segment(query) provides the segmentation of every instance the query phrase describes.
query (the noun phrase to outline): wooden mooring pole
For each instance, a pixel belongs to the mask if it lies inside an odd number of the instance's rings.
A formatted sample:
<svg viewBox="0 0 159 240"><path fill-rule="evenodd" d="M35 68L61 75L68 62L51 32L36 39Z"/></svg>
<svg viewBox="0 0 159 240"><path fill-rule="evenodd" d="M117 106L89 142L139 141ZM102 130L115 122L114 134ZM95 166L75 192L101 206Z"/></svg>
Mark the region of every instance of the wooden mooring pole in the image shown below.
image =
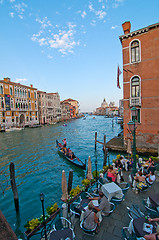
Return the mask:
<svg viewBox="0 0 159 240"><path fill-rule="evenodd" d="M72 188L73 174L73 170L70 170L69 173L68 186L68 194L69 194Z"/></svg>
<svg viewBox="0 0 159 240"><path fill-rule="evenodd" d="M97 137L97 132L95 132L95 149L96 151L96 147Z"/></svg>
<svg viewBox="0 0 159 240"><path fill-rule="evenodd" d="M18 192L15 180L15 169L14 164L12 161L10 164L10 176L11 186L13 193L14 197L14 201L16 212L19 212L19 203Z"/></svg>

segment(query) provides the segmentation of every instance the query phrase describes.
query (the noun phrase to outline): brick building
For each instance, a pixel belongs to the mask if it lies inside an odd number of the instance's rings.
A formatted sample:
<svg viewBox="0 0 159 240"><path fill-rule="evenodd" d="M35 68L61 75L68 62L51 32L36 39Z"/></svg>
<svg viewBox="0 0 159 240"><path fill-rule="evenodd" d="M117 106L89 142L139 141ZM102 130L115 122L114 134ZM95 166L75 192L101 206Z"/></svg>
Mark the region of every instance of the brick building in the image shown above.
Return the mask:
<svg viewBox="0 0 159 240"><path fill-rule="evenodd" d="M124 140L126 144L128 138L130 138L130 135L128 131L128 125L129 120L132 120L131 111L131 107L136 107L138 112L136 120L138 121L137 132L136 141L137 139L137 150L144 152L148 152L157 153L158 146L159 142L159 23L151 25L141 29L131 32L130 33L131 26L130 22L125 22L122 26L125 34L119 37L122 45L123 61L123 85L124 119Z"/></svg>

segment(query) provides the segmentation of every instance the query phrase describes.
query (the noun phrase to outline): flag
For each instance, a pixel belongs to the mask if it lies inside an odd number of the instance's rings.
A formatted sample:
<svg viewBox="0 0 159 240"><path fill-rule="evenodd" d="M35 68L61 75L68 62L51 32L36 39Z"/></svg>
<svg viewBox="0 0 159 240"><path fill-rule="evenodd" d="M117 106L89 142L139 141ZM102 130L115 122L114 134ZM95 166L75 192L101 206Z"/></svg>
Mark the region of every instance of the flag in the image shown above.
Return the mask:
<svg viewBox="0 0 159 240"><path fill-rule="evenodd" d="M120 70L118 65L117 74L117 87L120 88L121 88L120 85L119 81L119 77L122 72Z"/></svg>

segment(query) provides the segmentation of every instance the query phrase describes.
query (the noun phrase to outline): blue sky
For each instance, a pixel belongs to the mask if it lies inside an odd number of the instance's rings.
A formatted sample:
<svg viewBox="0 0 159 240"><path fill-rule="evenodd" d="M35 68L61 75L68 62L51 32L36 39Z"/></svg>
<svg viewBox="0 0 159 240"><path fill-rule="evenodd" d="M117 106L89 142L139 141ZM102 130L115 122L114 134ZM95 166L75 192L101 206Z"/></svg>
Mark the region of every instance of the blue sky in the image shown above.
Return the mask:
<svg viewBox="0 0 159 240"><path fill-rule="evenodd" d="M0 0L0 17L1 21L0 28L0 79L6 77L10 77L12 81L16 81L26 85L32 84L36 89L48 92L59 92L61 100L68 98L72 98L79 101L81 111L91 111L100 106L104 98L107 102L114 101L118 106L118 100L122 98L123 90L116 87L117 69L118 64L122 67L122 51L119 36L123 35L122 24L126 21L131 21L131 32L158 22L159 20L159 0L79 0ZM119 79L122 86L122 74Z"/></svg>

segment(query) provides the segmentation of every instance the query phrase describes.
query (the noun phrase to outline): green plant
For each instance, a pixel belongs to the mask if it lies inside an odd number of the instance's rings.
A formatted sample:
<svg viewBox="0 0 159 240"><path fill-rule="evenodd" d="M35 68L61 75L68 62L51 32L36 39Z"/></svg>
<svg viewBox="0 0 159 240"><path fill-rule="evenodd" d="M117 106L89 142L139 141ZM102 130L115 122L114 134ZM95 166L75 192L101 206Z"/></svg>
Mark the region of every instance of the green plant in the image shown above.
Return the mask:
<svg viewBox="0 0 159 240"><path fill-rule="evenodd" d="M120 159L121 155L119 153L116 157L117 160Z"/></svg>
<svg viewBox="0 0 159 240"><path fill-rule="evenodd" d="M54 205L51 205L46 208L46 213L47 211L48 215L52 215L53 213L57 211L58 207L57 203L54 203Z"/></svg>
<svg viewBox="0 0 159 240"><path fill-rule="evenodd" d="M79 193L80 193L81 189L79 186L79 184L77 187L72 189L70 192L70 197L74 197L75 196Z"/></svg>
<svg viewBox="0 0 159 240"><path fill-rule="evenodd" d="M99 175L99 171L97 171L97 176L96 175L96 171L94 171L92 172L93 178L94 178L98 177Z"/></svg>
<svg viewBox="0 0 159 240"><path fill-rule="evenodd" d="M23 226L26 228L28 229L26 230L33 231L40 223L38 218L34 219L35 218L31 219L33 220L27 221L27 224Z"/></svg>
<svg viewBox="0 0 159 240"><path fill-rule="evenodd" d="M107 171L108 167L108 165L104 166L103 167L104 171Z"/></svg>
<svg viewBox="0 0 159 240"><path fill-rule="evenodd" d="M82 181L82 185L86 186L85 187L89 185L90 184L90 180L86 178L87 179L83 179Z"/></svg>

